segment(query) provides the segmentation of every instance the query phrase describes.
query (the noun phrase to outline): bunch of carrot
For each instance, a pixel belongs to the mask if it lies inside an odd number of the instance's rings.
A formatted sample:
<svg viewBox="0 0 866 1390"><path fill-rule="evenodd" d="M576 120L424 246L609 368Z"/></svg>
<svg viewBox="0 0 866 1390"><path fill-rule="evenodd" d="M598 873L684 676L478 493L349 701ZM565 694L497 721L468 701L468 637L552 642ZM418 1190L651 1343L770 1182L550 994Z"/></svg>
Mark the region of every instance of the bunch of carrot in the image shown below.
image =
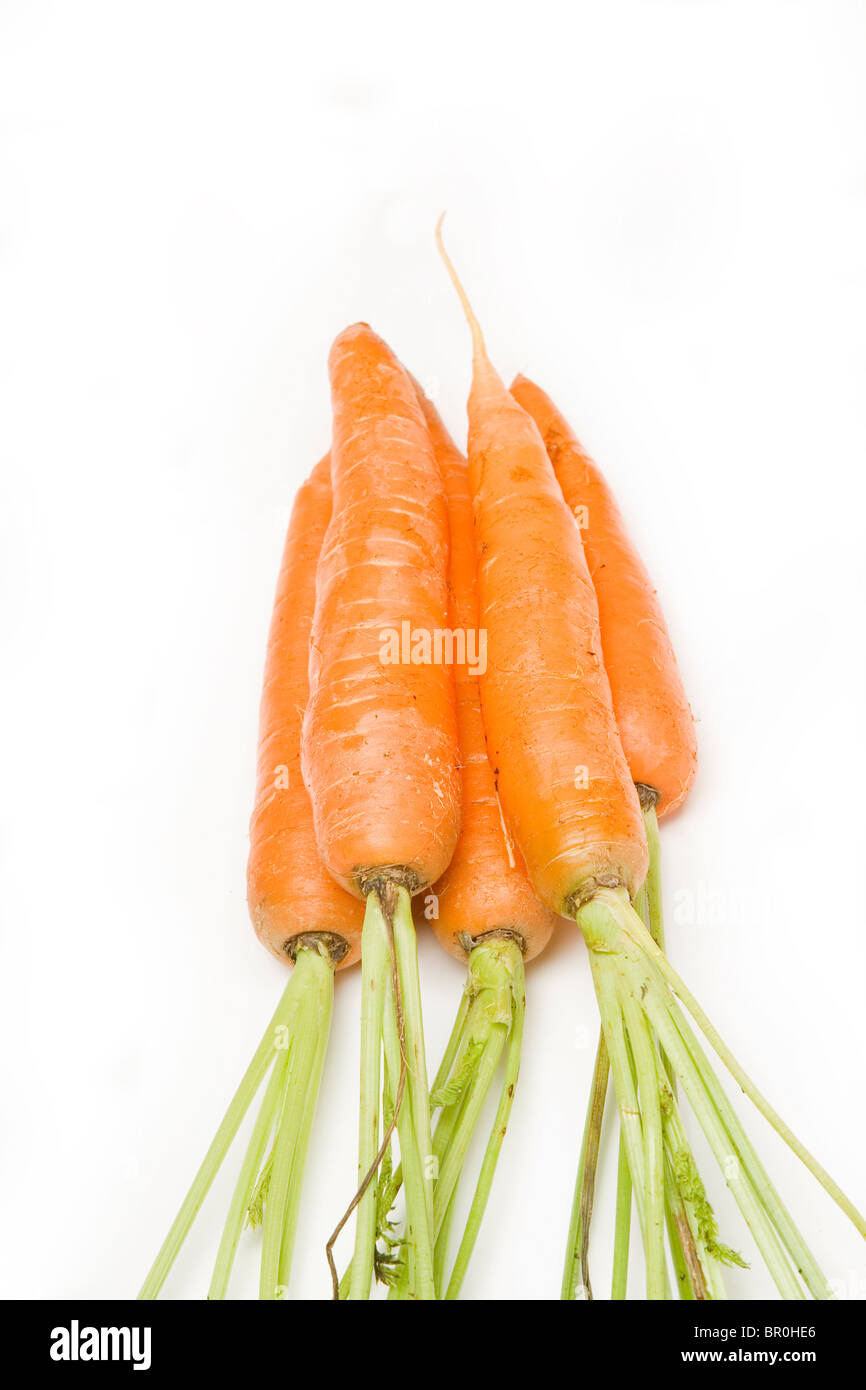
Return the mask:
<svg viewBox="0 0 866 1390"><path fill-rule="evenodd" d="M248 876L250 916L263 943L294 967L287 988L141 1292L155 1298L256 1092L265 1087L216 1256L210 1296L224 1298L243 1225L262 1225L260 1297L281 1298L288 1291L303 1172L330 1025L335 971L361 960L362 986L357 1188L325 1247L336 1298L367 1299L377 1278L395 1299L455 1298L476 1240L515 1095L523 1032L526 963L542 950L562 918L576 922L587 944L601 1018L601 1033L578 1171L562 1293L590 1298L589 1233L603 1113L611 1074L621 1121L613 1297L625 1297L632 1205L636 1208L644 1252L647 1297L724 1298L723 1266L741 1259L721 1241L681 1114L680 1093L688 1100L783 1297L828 1297L828 1284L766 1174L686 1017L687 1010L749 1097L866 1236L864 1219L758 1093L666 958L663 948L658 819L683 803L697 766L693 723L657 598L604 480L546 394L522 376L507 390L488 359L480 328L442 243L438 244L473 331L467 458L454 445L431 402L382 340L362 323L339 334L330 356L332 445L297 495L287 538L268 645ZM469 968L456 1022L432 1088L428 1087L416 945L416 919ZM456 1255L448 1248L456 1191L487 1094L501 1069L500 1098ZM333 1250L351 1215L355 1248L341 1279Z"/></svg>

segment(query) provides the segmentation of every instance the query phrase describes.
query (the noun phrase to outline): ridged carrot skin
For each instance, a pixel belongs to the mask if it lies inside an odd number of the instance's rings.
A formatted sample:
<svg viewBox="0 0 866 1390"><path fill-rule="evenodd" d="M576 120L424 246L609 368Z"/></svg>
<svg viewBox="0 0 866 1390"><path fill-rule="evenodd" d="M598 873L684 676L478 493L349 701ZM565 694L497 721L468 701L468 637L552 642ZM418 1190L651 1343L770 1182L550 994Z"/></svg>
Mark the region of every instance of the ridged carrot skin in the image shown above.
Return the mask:
<svg viewBox="0 0 866 1390"><path fill-rule="evenodd" d="M541 387L519 374L511 385L511 393L537 424L568 507L582 518L583 546L598 603L603 653L621 738L634 781L655 790L659 798L656 808L659 818L682 804L694 780L697 763L695 726L661 608L645 567L630 538L610 488L592 459L587 455L564 417Z"/></svg>
<svg viewBox="0 0 866 1390"><path fill-rule="evenodd" d="M469 463L475 511L481 621L488 631L488 670L481 683L484 720L500 798L510 829L523 851L535 889L553 911L570 913L598 887L624 884L634 895L645 877L648 859L640 807L615 723L609 686L603 663L596 600L574 519L566 506L537 429L490 366L481 361L476 368L469 403Z"/></svg>
<svg viewBox="0 0 866 1390"><path fill-rule="evenodd" d="M447 627L448 522L443 487L427 427L410 378L385 343L364 323L339 334L329 355L333 416L332 468L333 512L320 559L310 667L310 697L303 732L304 777L311 797L318 844L327 868L340 884L361 897L386 880L416 892L441 876L451 859L459 830L460 793L454 684L452 667L434 661L388 660L407 632L410 653L424 657L424 646Z"/></svg>
<svg viewBox="0 0 866 1390"><path fill-rule="evenodd" d="M435 886L439 916L429 922L441 944L458 959L466 960L466 938L475 939L491 931L512 930L525 946L524 960L532 959L545 947L557 922L556 915L540 902L529 880L521 852L507 837L485 741L478 677L467 662L454 664L462 783L462 828L450 866ZM456 632L479 633L474 528L466 461L450 437L433 403L418 390L444 483L450 523L451 548L450 569L451 628Z"/></svg>
<svg viewBox="0 0 866 1390"><path fill-rule="evenodd" d="M311 803L301 775L300 750L302 719L308 696L309 645L315 603L317 562L331 513L330 461L326 454L296 495L284 548L269 635L261 703L255 803L251 821L247 884L249 912L258 937L276 955L285 961L293 940L305 933L332 933L344 939L349 949L337 963L341 969L359 959L363 910L360 903L336 884L322 864L315 837Z"/></svg>

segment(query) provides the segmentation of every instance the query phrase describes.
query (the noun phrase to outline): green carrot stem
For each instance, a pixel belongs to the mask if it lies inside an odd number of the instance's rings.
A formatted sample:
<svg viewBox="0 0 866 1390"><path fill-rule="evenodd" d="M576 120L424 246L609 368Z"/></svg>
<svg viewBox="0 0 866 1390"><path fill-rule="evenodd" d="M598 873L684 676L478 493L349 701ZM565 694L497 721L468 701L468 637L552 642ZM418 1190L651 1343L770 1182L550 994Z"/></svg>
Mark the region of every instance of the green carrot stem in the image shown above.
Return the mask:
<svg viewBox="0 0 866 1390"><path fill-rule="evenodd" d="M635 910L647 926L649 921L649 911L647 899L647 894L646 881L645 881L634 897L634 906Z"/></svg>
<svg viewBox="0 0 866 1390"><path fill-rule="evenodd" d="M680 1228L680 1237L690 1274L693 1297L714 1300L726 1300L727 1296L718 1255L711 1248L704 1228L709 1211L708 1205L701 1214L697 1210L694 1195L682 1182L677 1172L677 1161L690 1174L697 1174L697 1168L678 1107L669 1088L672 1103L663 1108L666 1154L676 1194L672 1199L671 1211L684 1209L689 1231ZM660 1077L661 1087L670 1087L666 1072ZM688 1233L691 1237L691 1245L688 1240Z"/></svg>
<svg viewBox="0 0 866 1390"><path fill-rule="evenodd" d="M605 1105L609 1081L610 1065L602 1029L598 1042L578 1165L568 1236L561 1292L561 1300L572 1301L579 1296L591 1300L592 1294L588 1263L589 1234L594 1198L595 1182Z"/></svg>
<svg viewBox="0 0 866 1390"><path fill-rule="evenodd" d="M297 1214L305 1149L318 1092L318 1079L330 1025L330 1001L333 996L333 965L315 950L298 951L294 974L296 979L295 1010L287 1052L287 1071L283 1104L279 1118L264 1215L260 1286L260 1299L272 1300L283 1296L294 1236L293 1222ZM287 1257L283 1257L284 1246L288 1247Z"/></svg>
<svg viewBox="0 0 866 1390"><path fill-rule="evenodd" d="M616 1301L626 1300L628 1272L633 1188L628 1162L628 1156L621 1129L620 1121L614 1246L611 1300ZM626 1037L626 1047L633 1083L635 1076L634 1060Z"/></svg>
<svg viewBox="0 0 866 1390"><path fill-rule="evenodd" d="M377 1270L377 1277L388 1285L387 1300L415 1298L415 1263L412 1243L408 1236L408 1225L407 1234L396 1247L388 1243L388 1254L392 1257L397 1248L396 1265L387 1278ZM383 1093L384 1099L384 1119L396 1123L396 1097L405 1092L405 1067L402 1067L396 1078L392 1078L386 1061ZM402 1184L402 1167L398 1164L390 1185L390 1199L387 1212L380 1206L380 1222L385 1221L388 1233L392 1228L387 1224L395 1198ZM387 1235L380 1224L380 1234ZM390 1243L390 1234L386 1238Z"/></svg>
<svg viewBox="0 0 866 1390"><path fill-rule="evenodd" d="M696 1245L687 1207L679 1191L671 1164L667 1158L665 1179L666 1213L670 1247L681 1298L698 1300L711 1297ZM661 950L665 949L660 838L655 805L642 803L642 811L649 852L649 862L646 880L635 900L635 909ZM673 1069L667 1058L662 1055L662 1065L674 1097L676 1093L676 1081Z"/></svg>
<svg viewBox="0 0 866 1390"><path fill-rule="evenodd" d="M661 862L661 851L658 821L655 806L650 806L643 809L643 817L649 852L649 864L645 886L647 913L646 924L650 933L660 950L664 951L665 947Z"/></svg>
<svg viewBox="0 0 866 1390"><path fill-rule="evenodd" d="M525 1013L525 982L521 950L512 936L490 936L481 940L471 951L468 979L452 1032L431 1091L431 1105L441 1107L432 1139L433 1167L439 1173L434 1190L434 1274L437 1289L441 1288L447 1256L447 1230L454 1211L454 1196L469 1142L507 1037L508 1047L502 1093L449 1287L459 1289L478 1233L510 1112L518 1074ZM388 1296L392 1301L409 1297L410 1279L407 1270L413 1246L404 1241L403 1267Z"/></svg>
<svg viewBox="0 0 866 1390"><path fill-rule="evenodd" d="M439 1162L434 1205L436 1216L434 1227L437 1231L452 1196L462 1169L468 1144L506 1042L514 1025L516 1012L521 1013L520 1030L525 1006L525 985L521 951L513 937L491 934L476 945L470 956L467 992L473 996L463 1037L455 1058L450 1084L464 1085L455 1123L451 1125L446 1147L441 1146L440 1127L451 1119L447 1108L441 1117L434 1141Z"/></svg>
<svg viewBox="0 0 866 1390"><path fill-rule="evenodd" d="M644 1149L645 1195L644 1243L646 1259L647 1299L652 1300L664 1299L666 1295L667 1270L665 1255L665 1215L664 1148L654 1046L644 1014L624 978L618 982L618 993L636 1072Z"/></svg>
<svg viewBox="0 0 866 1390"><path fill-rule="evenodd" d="M417 949L409 895L400 887L392 921L400 999L392 991L386 996L383 1035L386 1064L392 1076L398 1076L405 1058L406 1087L396 1115L405 1192L408 1237L412 1247L408 1254L413 1263L412 1294L423 1301L436 1298L433 1264L433 1171L429 1116L429 1100L424 1053L417 965Z"/></svg>
<svg viewBox="0 0 866 1390"><path fill-rule="evenodd" d="M678 1296L683 1301L695 1300L698 1296L696 1288L703 1289L702 1281L696 1285L693 1276L694 1270L691 1266L687 1253L689 1245L694 1252L694 1244L684 1203L677 1187L669 1155L665 1151L664 1162L665 1211L668 1234L668 1240L671 1253Z"/></svg>
<svg viewBox="0 0 866 1390"><path fill-rule="evenodd" d="M439 1173L477 1077L479 1046L483 1052L483 1043L479 1045L479 1030L487 1037L482 1003L476 996L465 1013L460 1035L452 1052L451 1079L441 1065L437 1073L438 1091L447 1096L449 1089L460 1083L453 1100L435 1100L436 1092L431 1093L433 1102L441 1107L432 1139L434 1172ZM435 1217L439 1187L437 1177L434 1192L434 1280L437 1291L441 1289L450 1218L454 1208L454 1186L444 1215L440 1214L438 1226ZM404 1241L402 1249L402 1265L400 1276L389 1293L389 1300L409 1298L410 1281L409 1272L411 1245Z"/></svg>
<svg viewBox="0 0 866 1390"><path fill-rule="evenodd" d="M359 1190L366 1180L367 1185L357 1204L354 1250L348 1294L350 1301L369 1299L373 1278L377 1225L376 1185L371 1176L379 1151L379 1122L381 1095L381 1062L384 1001L391 979L391 958L386 926L377 894L371 891L367 899L362 938L361 1043L359 1109L358 1174Z"/></svg>
<svg viewBox="0 0 866 1390"><path fill-rule="evenodd" d="M456 1201L456 1186L441 1222L436 1238L434 1253L434 1269L435 1281L437 1290L441 1290L446 1287L446 1276L449 1238L454 1216Z"/></svg>
<svg viewBox="0 0 866 1390"><path fill-rule="evenodd" d="M704 1057L704 1073L696 1064L700 1049L658 966L663 957L622 891L601 890L579 916L593 959L599 952L606 966L620 982L628 985L631 1000L648 1018L690 1102L782 1296L789 1299L803 1298L803 1291L788 1260L792 1240L795 1263L815 1296L821 1296L826 1287L815 1264L736 1122L731 1108L724 1109L719 1085ZM671 1094L668 1105L675 1114L675 1101Z"/></svg>
<svg viewBox="0 0 866 1390"><path fill-rule="evenodd" d="M433 1136L434 1171L439 1172L466 1101L466 1096L472 1085L477 1064L477 1058L471 1072L457 1100L442 1108Z"/></svg>
<svg viewBox="0 0 866 1390"><path fill-rule="evenodd" d="M651 984L643 992L643 1004L662 1045L667 1053L693 1110L708 1140L718 1163L753 1234L783 1299L796 1299L804 1297L779 1239L754 1188L736 1154L732 1154L730 1139L687 1051L662 1001L657 998ZM640 993L647 977L644 972L637 971L630 961L625 961L624 967L634 988Z"/></svg>
<svg viewBox="0 0 866 1390"><path fill-rule="evenodd" d="M432 1139L433 1167L437 1170L448 1147L472 1073L468 1068L467 1053L471 1045L477 1020L479 1005L477 998L467 987L462 996L455 1023L431 1090L431 1105L441 1107ZM389 1301L404 1300L409 1297L409 1241L403 1240L400 1253L401 1265L397 1278L391 1284L388 1295ZM435 1098L446 1090L451 1072L462 1075L466 1086L454 1103ZM403 1167L401 1163L395 1171L394 1191L396 1195L403 1183ZM434 1279L435 1275L435 1258L438 1243L434 1248Z"/></svg>
<svg viewBox="0 0 866 1390"><path fill-rule="evenodd" d="M278 1037L292 1009L296 976L293 972L257 1049L233 1097L164 1242L145 1280L138 1297L143 1300L156 1299L194 1220L271 1062Z"/></svg>
<svg viewBox="0 0 866 1390"><path fill-rule="evenodd" d="M247 1217L270 1137L279 1111L282 1107L286 1076L286 1050L277 1052L265 1093L246 1152L233 1194L218 1250L208 1294L208 1300L217 1301L225 1298L243 1225Z"/></svg>
<svg viewBox="0 0 866 1390"><path fill-rule="evenodd" d="M690 1174L697 1171L678 1111L676 1097L669 1075L670 1063L656 1052L656 1062L664 1141L666 1216L669 1242L680 1298L689 1301L705 1301L715 1298L719 1289L724 1297L723 1285L716 1275L718 1260L710 1259L701 1228L694 1218L694 1210L678 1177L677 1160L687 1156Z"/></svg>
<svg viewBox="0 0 866 1390"><path fill-rule="evenodd" d="M437 1236L456 1188L469 1143L477 1125L480 1112L496 1071L505 1043L508 1030L506 1024L490 1023L490 1030L479 1059L472 1081L467 1090L437 1177L434 1204L434 1231Z"/></svg>
<svg viewBox="0 0 866 1390"><path fill-rule="evenodd" d="M675 999L668 991L665 978L658 966L658 960L652 962L644 957L645 968L653 971L667 1004L668 1011L696 1067L700 1077L729 1136L732 1146L739 1154L746 1166L750 1181L813 1297L821 1299L828 1297L827 1281L765 1170L697 1039Z"/></svg>
<svg viewBox="0 0 866 1390"><path fill-rule="evenodd" d="M289 1284L292 1257L299 1215L306 1158L319 1095L321 1079L329 1039L333 1001L334 964L320 953L311 951L298 954L298 962L303 953L312 957L312 973L309 988L308 1006L300 1011L298 1023L301 1033L313 1039L311 1063L302 1074L303 1094L300 1107L300 1119L293 1147L288 1197L285 1208L278 1272L278 1283L284 1297Z"/></svg>
<svg viewBox="0 0 866 1390"><path fill-rule="evenodd" d="M625 1143L621 1134L618 1143L617 1184L611 1300L616 1301L625 1300L627 1291L632 1199L632 1186ZM645 923L651 922L646 880L635 897L635 909ZM659 905L661 902L660 873L654 879ZM658 838L656 834L656 863L658 860ZM645 823L647 812L643 811Z"/></svg>
<svg viewBox="0 0 866 1390"><path fill-rule="evenodd" d="M654 1220L657 1194L651 1184L658 1181L647 1173L636 1064L625 1028L620 991L620 964L611 948L602 949L599 934L603 937L605 927L609 928L605 905L593 899L580 909L578 920L590 950L590 963L613 1076L631 1182L635 1197L644 1245L647 1250L647 1222L650 1217ZM651 1255L648 1249L648 1271L651 1257L654 1291L664 1287L663 1298L669 1297L669 1281L665 1264L663 1281L656 1253Z"/></svg>
<svg viewBox="0 0 866 1390"><path fill-rule="evenodd" d="M431 1161L432 1150L430 1106L417 954L417 944L410 897L405 888L399 888L393 916L393 936L402 996L407 1074L406 1086L409 1096L418 1150L421 1161L429 1220L432 1222L434 1178L434 1166Z"/></svg>
<svg viewBox="0 0 866 1390"><path fill-rule="evenodd" d="M632 1185L624 1136L620 1134L618 1149L617 1185L613 1268L611 1298L617 1301L626 1299L629 1252L632 1197Z"/></svg>
<svg viewBox="0 0 866 1390"><path fill-rule="evenodd" d="M831 1297L827 1280L769 1177L699 1043L678 1006L672 999L669 1004L669 1013L694 1062L699 1075L728 1133L732 1146L738 1153L745 1166L749 1176L783 1242L811 1293L817 1300Z"/></svg>
<svg viewBox="0 0 866 1390"><path fill-rule="evenodd" d="M445 1300L452 1301L458 1297L483 1218L511 1111L519 1073L525 1018L525 983L522 956L516 946L513 956L514 979L512 988L513 1004L513 1018L506 1057L505 1071L499 1105L488 1142L470 1210L445 1295Z"/></svg>
<svg viewBox="0 0 866 1390"><path fill-rule="evenodd" d="M662 902L660 846L658 823L654 806L644 807L642 811L649 849L649 866L646 879L634 902L635 911L659 948L664 952L665 942ZM676 1095L676 1079L667 1058L662 1058L671 1089Z"/></svg>
<svg viewBox="0 0 866 1390"><path fill-rule="evenodd" d="M475 1076L478 1059L489 1036L490 1016L482 996L476 993L472 999L464 1020L462 1031L453 1055L450 1071L431 1093L431 1104L439 1110L433 1135L434 1168L437 1172L449 1143L467 1093ZM437 1077L442 1075L441 1066Z"/></svg>
<svg viewBox="0 0 866 1390"><path fill-rule="evenodd" d="M645 1226L645 1184L643 1138L637 1090L631 1067L617 986L614 960L597 951L590 950L590 961L603 1028L619 1107L623 1139L642 1232ZM581 917L585 919L594 908L592 902L581 909Z"/></svg>
<svg viewBox="0 0 866 1390"><path fill-rule="evenodd" d="M615 891L600 890L606 899L609 893L614 899L612 906L618 915L625 934L649 956L666 982L688 1010L720 1059L745 1093L771 1126L813 1175L832 1199L849 1218L861 1234L866 1238L866 1220L830 1175L797 1138L755 1085L726 1045L688 988L655 943L638 917Z"/></svg>
<svg viewBox="0 0 866 1390"><path fill-rule="evenodd" d="M468 984L463 991L452 1031L442 1057L430 1090L431 1100L445 1085L451 1072L463 1039L470 1008L475 997Z"/></svg>
<svg viewBox="0 0 866 1390"><path fill-rule="evenodd" d="M726 1296L717 1261L705 1255L695 1230L692 1214L679 1189L670 1153L666 1155L666 1213L670 1246L681 1298L696 1300ZM642 811L648 846L649 860L647 878L635 902L635 909L659 948L664 951L665 943L659 826L654 804L643 804ZM676 1098L676 1079L670 1061L662 1054L662 1065L672 1096ZM665 1115L665 1135L667 1140L669 1128Z"/></svg>

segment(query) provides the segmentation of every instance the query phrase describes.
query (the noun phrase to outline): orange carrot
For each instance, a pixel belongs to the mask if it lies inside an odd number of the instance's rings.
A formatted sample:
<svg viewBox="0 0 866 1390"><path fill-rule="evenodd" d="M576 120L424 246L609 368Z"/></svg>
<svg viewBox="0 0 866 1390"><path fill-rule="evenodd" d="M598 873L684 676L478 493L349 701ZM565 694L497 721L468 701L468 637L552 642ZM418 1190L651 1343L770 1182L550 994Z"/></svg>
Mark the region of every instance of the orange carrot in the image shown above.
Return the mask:
<svg viewBox="0 0 866 1390"><path fill-rule="evenodd" d="M488 668L480 683L487 743L507 824L522 851L537 894L556 913L571 913L598 888L625 886L632 896L644 881L648 859L640 806L620 742L603 662L597 605L578 530L564 501L537 426L510 394L488 359L480 328L451 265L447 263L473 331L473 376L469 402L468 467L475 511L480 620L488 633Z"/></svg>
<svg viewBox="0 0 866 1390"><path fill-rule="evenodd" d="M310 636L316 595L316 572L322 543L331 513L330 457L326 454L297 493L283 553L270 630L261 703L255 804L250 823L250 851L247 869L248 905L257 934L273 953L284 960L298 938L308 934L333 936L332 948L341 969L359 959L363 910L357 900L337 885L323 866L316 842L310 802L300 771L301 724L307 701Z"/></svg>
<svg viewBox="0 0 866 1390"><path fill-rule="evenodd" d="M512 382L511 393L537 424L568 507L579 517L585 552L598 603L603 654L622 743L634 781L656 793L658 817L676 809L686 797L695 776L697 756L694 724L660 605L644 565L629 536L611 490L596 465L584 451L564 417L543 390L521 375Z"/></svg>
<svg viewBox="0 0 866 1390"><path fill-rule="evenodd" d="M304 775L311 797L319 847L327 867L340 884L361 897L385 882L403 884L412 894L438 878L451 860L459 829L460 790L453 674L448 666L432 662L433 634L447 626L448 525L444 494L429 435L411 381L385 343L367 325L359 324L339 334L330 356L333 408L332 482L335 505L320 560L310 668L311 694L304 725Z"/></svg>

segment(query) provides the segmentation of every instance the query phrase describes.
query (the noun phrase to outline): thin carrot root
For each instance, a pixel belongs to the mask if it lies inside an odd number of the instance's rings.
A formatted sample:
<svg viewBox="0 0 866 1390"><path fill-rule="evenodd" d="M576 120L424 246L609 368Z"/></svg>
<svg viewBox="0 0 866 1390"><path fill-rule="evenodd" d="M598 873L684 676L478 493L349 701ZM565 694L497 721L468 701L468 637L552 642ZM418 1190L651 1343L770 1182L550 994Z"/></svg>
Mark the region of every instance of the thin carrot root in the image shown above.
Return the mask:
<svg viewBox="0 0 866 1390"><path fill-rule="evenodd" d="M577 920L587 943L619 1107L631 1182L634 1188L645 1251L649 1297L666 1297L668 1282L661 1237L666 1198L669 1229L672 1217L681 1241L680 1275L685 1268L693 1297L723 1297L719 1265L743 1262L735 1253L719 1242L714 1217L685 1136L674 1089L665 1069L666 1061L696 1116L783 1299L832 1297L827 1281L766 1174L677 999L683 1003L746 1094L864 1235L866 1222L844 1194L784 1124L732 1056L621 890L602 889L577 912Z"/></svg>
<svg viewBox="0 0 866 1390"><path fill-rule="evenodd" d="M260 1297L267 1300L284 1297L288 1287L294 1238L299 1213L304 1164L316 1106L330 1028L335 962L328 940L309 935L297 953L294 969L278 1006L139 1293L140 1300L156 1299L177 1257L192 1224L265 1077L270 1076L237 1181L219 1247L208 1296L211 1300L225 1298L243 1224L263 1225L263 1239Z"/></svg>
<svg viewBox="0 0 866 1390"><path fill-rule="evenodd" d="M368 894L362 941L361 1081L359 1120L359 1189L328 1241L327 1252L336 1298L369 1300L374 1279L393 1284L406 1269L407 1298L434 1300L433 1175L432 1142L415 934L408 892L402 886ZM353 1260L342 1279L338 1280L332 1250L351 1213L357 1209ZM400 1183L406 1187L406 1220L404 1237L396 1237L389 1215ZM395 1174L390 1143L396 1129L402 1163Z"/></svg>

